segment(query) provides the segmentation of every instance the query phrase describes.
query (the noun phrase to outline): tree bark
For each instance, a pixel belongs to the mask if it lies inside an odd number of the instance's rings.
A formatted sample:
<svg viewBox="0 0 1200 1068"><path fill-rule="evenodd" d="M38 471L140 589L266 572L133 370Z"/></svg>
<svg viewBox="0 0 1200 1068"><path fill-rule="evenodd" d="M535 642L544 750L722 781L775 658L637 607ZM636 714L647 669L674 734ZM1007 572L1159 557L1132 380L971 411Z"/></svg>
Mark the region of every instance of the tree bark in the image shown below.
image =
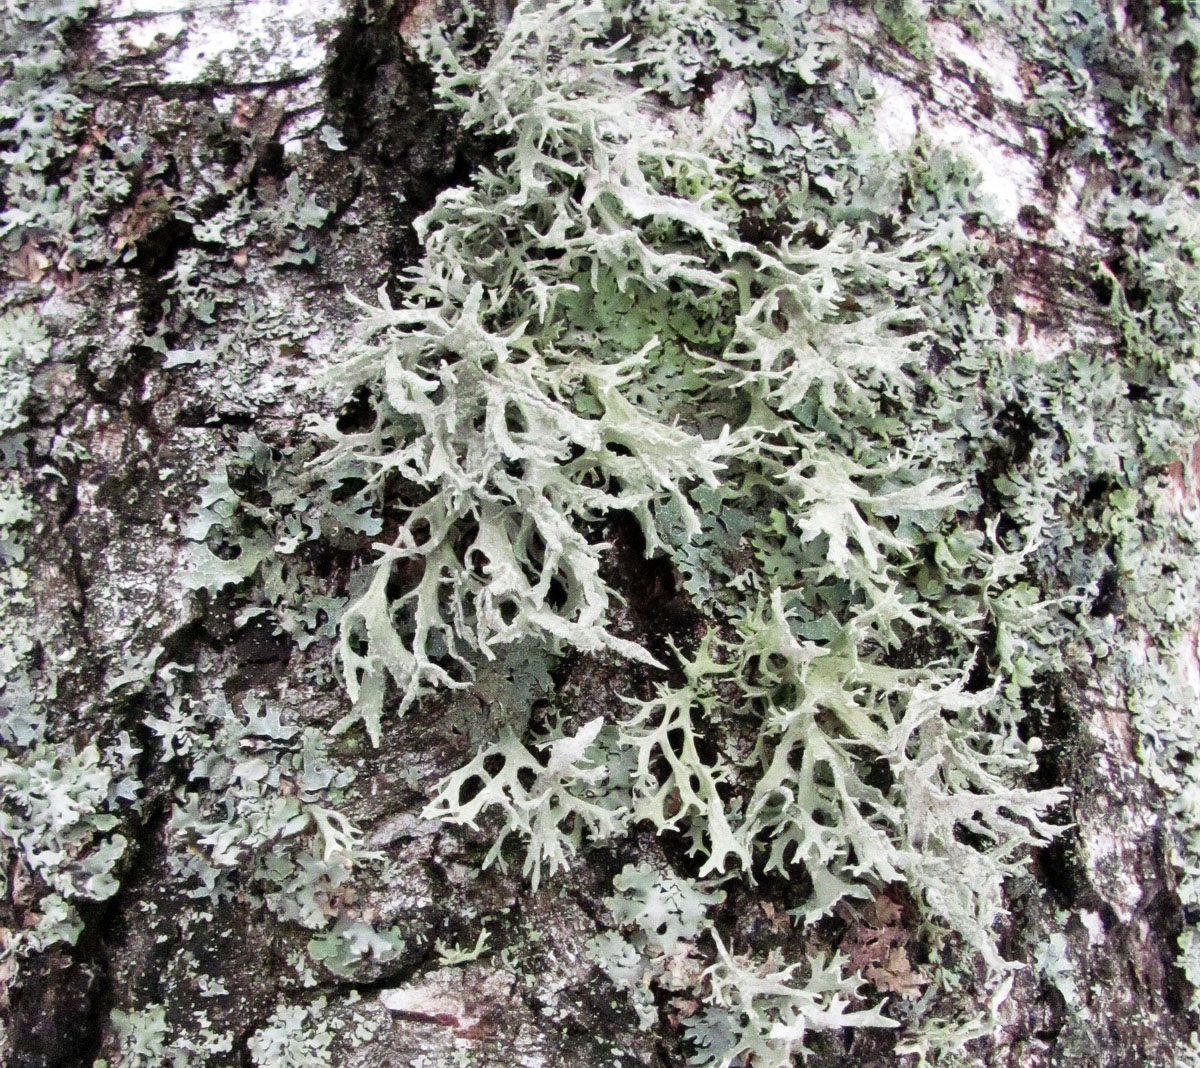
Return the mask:
<svg viewBox="0 0 1200 1068"><path fill-rule="evenodd" d="M19 1068L155 1063L205 1065L684 1065L692 1055L677 992L655 988L649 1027L584 948L606 925L613 878L632 857L676 864L684 851L642 825L619 847L581 850L564 872L533 889L519 862L478 869L489 835L423 817L435 785L499 734L484 698L431 699L388 726L377 748L356 728L329 741L328 775L354 771L336 801L381 858L322 898L324 930L251 889L272 845L231 865L231 893L217 905L196 894L197 874L171 820L193 794L216 805L252 767L219 774L162 734L176 695L198 684L240 709L279 708L323 737L348 711L347 695L332 677L333 632L298 643L224 595L189 584L188 529L203 496L221 501L211 477L243 447L260 467L304 462L314 413L354 425L353 405L337 409L317 381L351 343L361 315L346 294L369 301L380 288L404 301L403 274L424 252L414 221L446 190L469 184L502 146L465 128L433 98L435 78L411 42L441 12L423 0L311 0L295 4L101 0L52 13L11 6L7 59L57 40L62 59L7 90L5 149L53 144L45 163L8 161L3 310L18 341L0 366L19 408L0 409L5 497L17 518L3 523L6 749L5 899L0 904L0 1059ZM980 973L962 976L961 996L984 1020L959 1063L1029 1067L1189 1064L1195 993L1179 962L1179 939L1196 921L1178 886L1189 856L1172 783L1149 772L1145 741L1119 671L1078 660L1041 682L1033 788L1070 790L1057 838L1023 854L1022 874L1009 880L999 948L1017 967L1004 1000ZM1120 347L1112 290L1094 279L1122 271L1107 193L1129 171L1130 142L1107 116L1133 99L1137 62L1151 64L1156 28L1189 17L1098 6L1091 16L1129 51L1080 61L1091 85L1066 116L1048 107L1049 62L1007 22L977 18L970 5L834 4L821 21L830 48L869 79L875 135L895 152L944 149L978 169L978 192L992 203L990 264L1002 279L990 300L1011 345L1043 363ZM56 892L78 918L50 925L51 888L12 824L50 819L24 806L14 777L53 751L81 779L89 745L97 746L100 824L78 815L64 870L118 834L125 844L102 874L116 885ZM671 564L647 559L638 526L613 517L602 533L627 632L648 645L702 626ZM600 716L663 678L640 664L582 654L565 658L547 683ZM722 922L759 946L784 945L787 891L768 878L727 886ZM815 1064L915 1064L891 1032L863 1029L813 1047ZM1181 42L1164 121L1180 143L1193 144L1196 112ZM320 938L358 923L381 943L327 967ZM335 591L370 554L368 535L315 564ZM1119 578L1092 614L1138 629L1124 602L1141 594ZM998 404L996 449L1041 432ZM60 197L37 217L10 215L34 179ZM253 732L228 744L249 761L269 744ZM305 789L299 762L284 769L280 798ZM847 945L846 920L821 921L830 948ZM46 129L12 129L34 104L45 112ZM1072 155L1083 129L1111 155ZM43 796L81 798L78 785ZM695 960L717 960L707 940Z"/></svg>

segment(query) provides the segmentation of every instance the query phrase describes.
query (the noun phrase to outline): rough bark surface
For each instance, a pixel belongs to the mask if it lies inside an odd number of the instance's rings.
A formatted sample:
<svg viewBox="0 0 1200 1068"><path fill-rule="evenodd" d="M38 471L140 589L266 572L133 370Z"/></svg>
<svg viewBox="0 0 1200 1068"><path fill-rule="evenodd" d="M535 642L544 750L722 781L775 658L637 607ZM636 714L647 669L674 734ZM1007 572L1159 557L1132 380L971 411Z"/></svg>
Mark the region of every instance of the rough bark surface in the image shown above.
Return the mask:
<svg viewBox="0 0 1200 1068"><path fill-rule="evenodd" d="M305 417L324 403L313 380L339 354L359 314L345 298L391 287L421 252L412 221L491 158L492 147L465 133L431 98L432 79L406 40L433 11L426 3L314 0L293 4L103 0L73 24L64 46L91 114L75 152L111 159L125 141L147 147L119 164L128 182L102 209L87 254L31 243L9 253L6 306L32 306L48 326L51 340L32 372L18 441L8 453L33 512L26 529L29 610L22 615L41 660L57 665L52 711L60 736L108 744L127 731L141 785L136 810L121 817L128 847L114 870L120 888L105 900L81 903L78 939L0 963L0 1060L19 1068L124 1064L115 1014L164 1005L168 1034L195 1027L230 1040L169 1063L268 1065L255 1039L284 1005L330 1032L332 1063L356 1067L684 1065L690 1053L669 1010L648 1030L583 950L622 865L676 848L647 832L622 847L583 852L569 870L533 891L514 866L476 870L488 837L420 819L432 783L470 759L476 747L435 699L388 729L379 748L346 736L357 779L346 810L387 859L385 880L342 908L410 935L403 950L340 979L316 967L307 986L296 969L313 932L235 899L214 910L171 865L167 826L186 768L157 758L160 741L145 724L160 699L151 689L118 683L132 651L162 646L159 658L218 686L230 701L266 696L327 727L345 714L345 694L329 677L330 641L302 648L181 583L184 527L208 476L247 431L276 448L300 441ZM1008 887L1011 917L1000 941L1005 956L1023 963L993 1025L967 1049L973 1063L1027 1067L1172 1065L1189 1043L1192 992L1175 961L1184 924L1160 790L1144 775L1129 711L1102 673L1080 669L1053 682L1036 787L1069 787L1068 829ZM1091 263L1109 252L1093 211L1110 178L1099 165L1072 161L1032 111L1040 73L1013 43L988 34L973 42L951 20L931 19L923 51L890 40L868 6L833 7L828 33L875 73L881 136L951 147L979 165L1003 235L994 253L1008 267L998 313L1011 324L1013 343L1053 354L1084 343L1102 352L1118 343L1104 300L1090 282ZM669 571L643 560L639 533L613 524L610 583L628 598L623 632L653 649L698 624ZM553 684L594 715L621 707L621 694L658 678L648 669L577 655L561 663ZM736 930L769 929L788 908L787 888L770 881L730 888L724 910ZM812 1065L902 1065L889 1037L866 1032L815 1046ZM505 952L448 966L433 946L471 946L483 916L497 918L491 939ZM12 871L0 926L27 928L36 892ZM1074 968L1069 987L1035 964L1037 947L1058 935ZM228 213L226 235L198 236L195 223ZM361 558L361 548L325 559L331 574ZM187 308L178 292L189 285L201 295Z"/></svg>

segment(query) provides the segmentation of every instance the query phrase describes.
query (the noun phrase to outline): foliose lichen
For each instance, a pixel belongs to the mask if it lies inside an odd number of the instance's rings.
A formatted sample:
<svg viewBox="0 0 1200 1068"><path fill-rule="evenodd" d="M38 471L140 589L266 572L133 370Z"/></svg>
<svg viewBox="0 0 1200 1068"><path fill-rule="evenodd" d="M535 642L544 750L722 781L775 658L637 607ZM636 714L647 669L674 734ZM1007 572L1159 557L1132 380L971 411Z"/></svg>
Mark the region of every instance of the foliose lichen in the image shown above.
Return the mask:
<svg viewBox="0 0 1200 1068"><path fill-rule="evenodd" d="M302 932L299 985L348 976L432 940L345 907L358 876L380 862L346 812L358 727L374 745L450 694L471 693L486 713L466 726L479 752L426 791L423 817L488 833L482 866L518 862L533 888L553 883L589 849L619 849L640 831L670 844L660 861L623 865L586 952L649 1029L671 1014L696 1065L790 1064L842 1027L899 1031L896 1054L944 1060L994 1027L1017 968L1000 950L1006 884L1061 827L1062 789L1031 787L1052 680L1097 663L1133 711L1145 770L1168 799L1184 903L1200 895L1195 777L1196 571L1196 149L1173 129L1172 102L1192 101L1200 14L1190 2L1148 12L1134 55L1107 4L862 3L894 47L928 57L936 18L1017 41L1040 72L1034 113L1070 161L1110 172L1090 275L1117 341L1113 354L1080 336L1052 357L1010 335L997 310L999 228L972 164L925 135L891 147L872 131L873 81L847 54L825 1L529 0L499 17L465 6L428 22L417 45L441 105L496 149L495 163L442 195L416 225L424 257L360 310L359 334L326 378L341 413L311 419L309 439L276 446L247 433L200 492L183 586L238 605L234 626L273 626L300 647L330 645L351 707L330 737L286 704L188 685L184 668L135 643L109 675L109 694L149 696L142 725L175 778L165 830L174 872L199 902L259 905ZM312 263L310 237L330 215L293 174L265 210L234 177L182 197L148 180L135 195L125 176L147 147L121 140L92 152L88 105L64 75L64 35L88 6L10 3L5 11L1 241L28 277L114 257L132 261L140 238L168 220L196 237L165 270L163 311L138 340L168 368L217 376L229 345L272 351L313 329L300 311L233 299L232 281ZM0 964L79 933L71 902L111 896L125 845L119 818L138 807L137 748L126 734L100 747L53 735L39 707L55 686L24 634L23 532L33 516L10 466L33 369L50 349L45 324L18 300L0 313L3 637L0 837L42 889L35 923L0 944ZM605 533L621 517L687 596L691 621L652 644L630 618ZM233 1048L200 1011L178 1027L155 1002L112 1012L113 1047L122 1064L204 1063ZM255 1065L335 1064L321 998L279 1006L246 1041ZM793 959L746 940L723 906L737 887L785 885L781 930L807 948ZM582 660L636 665L644 684L602 708L555 691L554 669ZM1046 982L1072 990L1073 966L1052 936L1033 961ZM467 964L484 953L486 930L472 948L434 943L443 965ZM1180 947L1195 988L1200 936L1187 927ZM254 244L262 262L213 259ZM313 564L322 546L355 572ZM101 222L126 200L115 235ZM172 347L185 325L200 344Z"/></svg>
<svg viewBox="0 0 1200 1068"><path fill-rule="evenodd" d="M908 888L927 936L981 958L998 984L1008 968L995 946L1003 883L1028 846L1046 842L1061 791L1022 788L1037 743L1019 732L1035 674L1059 666L1070 598L1048 599L1031 564L1043 544L1041 513L1016 510L1004 529L970 473L985 467L988 421L978 405L1006 360L972 231L984 217L964 183L955 197L923 198L931 169L950 169L938 152L890 153L864 133L823 119L833 103L860 112L845 81L820 77L836 61L818 27L824 5L708 9L663 2L618 9L598 3L521 5L484 48L465 13L421 41L441 98L469 128L501 144L494 167L441 197L417 225L427 253L403 280L405 302L364 305L358 344L329 378L360 409L354 427L315 423L328 443L299 476L299 500L337 502L314 522L285 507L257 550L237 554L229 580L255 577L286 522L303 538L370 530L376 554L337 620L340 677L369 736L439 689L468 687L478 668L534 646L662 664L616 628L620 596L603 577L600 523L617 512L633 515L648 555L668 558L713 629L672 654L683 683L667 683L611 721L559 722L540 741L521 738L525 709L474 760L441 784L425 815L473 825L486 816L500 828L484 863L503 862L507 836L522 837L531 881L560 870L583 845L616 839L640 823L685 839L702 879L753 879L771 871L796 882L795 922L811 924L894 883ZM785 1064L812 1030L895 1024L877 1008L843 1011L862 983L836 958L783 968L733 958L713 930L720 961L696 983L706 1005L694 1063L727 1065L747 1051ZM662 947L610 939L596 944L611 976L639 975L633 957ZM703 103L702 77L716 62L725 73ZM928 354L938 345L950 365L935 373Z"/></svg>

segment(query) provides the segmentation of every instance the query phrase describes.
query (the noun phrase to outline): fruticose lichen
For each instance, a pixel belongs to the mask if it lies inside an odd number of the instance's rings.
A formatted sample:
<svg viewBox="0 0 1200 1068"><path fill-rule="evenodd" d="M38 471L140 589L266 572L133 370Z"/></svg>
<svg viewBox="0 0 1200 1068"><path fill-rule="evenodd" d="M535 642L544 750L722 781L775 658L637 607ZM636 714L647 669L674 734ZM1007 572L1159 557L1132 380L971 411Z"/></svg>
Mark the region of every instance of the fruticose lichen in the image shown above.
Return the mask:
<svg viewBox="0 0 1200 1068"><path fill-rule="evenodd" d="M708 623L670 652L677 678L615 716L570 723L568 708L541 740L522 737L529 707L499 711L511 724L469 764L441 784L425 815L453 822L499 821L485 865L504 861L509 834L525 840L524 870L534 884L564 867L583 845L615 840L640 824L684 838L700 879L755 879L772 872L795 883L794 922L810 924L894 884L911 896L927 938L981 959L998 984L1009 967L995 948L1004 879L1055 830L1046 819L1063 793L1021 787L1037 744L1019 731L1036 674L1062 665L1059 651L1087 589L1048 600L1031 565L1043 545L1042 512L1017 509L1005 524L978 489L988 461L987 387L1008 370L979 257L983 214L964 181L936 199L925 196L929 175L952 168L937 152L890 153L864 133L820 119L833 105L860 110L842 82L820 77L832 57L817 29L818 9L647 3L620 10L592 2L520 4L489 45L469 47L470 13L431 31L421 43L442 100L470 129L500 145L495 165L441 198L417 225L427 253L402 281L404 301L364 305L358 343L328 378L358 409L354 427L315 423L328 445L280 484L276 511L212 510L230 481L213 482L201 527L215 550L198 549L195 583L217 588L258 574L306 540L367 532L377 554L337 616L339 670L359 718L376 744L391 720L440 690L469 687L478 668L536 648L670 665L618 631L620 597L603 574L602 522L619 512L634 517L647 555L668 559ZM815 1030L896 1024L878 1008L844 1011L862 984L837 957L782 968L732 956L713 930L719 961L695 983L706 1009L693 1033L696 1064L729 1064L748 1053L784 1065ZM595 944L611 975L658 975L625 959L663 949L638 939ZM670 110L655 101L695 102L702 70L726 71L703 106ZM220 548L222 532L239 535L237 557ZM901 1013L917 1025L936 999Z"/></svg>
<svg viewBox="0 0 1200 1068"><path fill-rule="evenodd" d="M483 832L482 866L515 864L543 892L593 850L627 858L635 836L657 835L663 853L621 865L585 954L648 1029L670 1021L694 1065L790 1065L845 1027L898 1032L895 1054L945 1060L994 1028L1019 966L1001 951L1007 884L1062 829L1064 790L1032 785L1057 679L1096 663L1133 711L1146 771L1169 799L1184 903L1200 901L1195 741L1197 546L1196 153L1159 102L1191 90L1200 16L1190 2L1148 17L1146 54L1130 58L1108 7L1085 0L1039 5L891 2L866 5L893 47L928 58L936 16L1018 42L1042 72L1034 111L1071 158L1111 170L1091 269L1117 341L1114 354L1081 337L1051 355L1011 335L998 314L1000 217L972 163L923 131L899 146L872 126L878 90L847 53L825 0L530 0L486 16L469 4L427 19L416 46L440 103L495 159L439 198L416 225L424 256L372 300L357 292L358 335L324 377L337 413L315 406L306 437L280 446L248 432L210 475L183 534L191 544L181 586L236 608L232 626L274 628L300 648L330 646L349 709L329 736L284 698L226 697L146 641L131 639L105 681L113 701L142 700L140 742L173 778L162 828L171 873L210 916L231 903L266 909L300 938L289 957L299 988L353 977L431 945L446 968L484 956L489 929L454 945L350 905L387 864L348 815L361 736L375 748L431 709L451 708L478 752L435 784L409 772L421 819ZM310 238L331 215L293 173L264 208L235 175L185 195L123 183L148 146L123 139L87 152L89 108L63 74L63 37L87 6L9 3L2 21L3 244L27 274L136 255L140 238L169 221L195 237L162 274L163 310L137 342L169 368L221 378L226 356L279 351L315 329L304 310L236 298L233 285L314 262ZM3 694L0 839L38 889L38 913L0 944L0 969L81 930L74 904L113 895L127 843L120 822L141 806L140 749L125 731L92 745L47 729L56 678L27 637L23 536L33 514L12 471L33 371L50 351L46 324L18 302L0 307L0 474ZM110 1049L122 1065L216 1063L234 1047L200 1008L182 1025L158 1000L112 1010ZM277 1004L245 1040L245 1054L261 1068L336 1064L325 1000ZM678 624L659 633L635 616L620 563L639 553L671 579ZM752 884L778 888L772 944L750 938L726 903ZM579 664L627 671L628 692L609 702L557 686L560 671ZM1033 960L1044 982L1074 990L1074 965L1051 936ZM1183 963L1196 986L1200 936L1186 928ZM252 248L270 255L218 261L210 250ZM97 220L129 198L114 236ZM319 134L331 153L346 147L329 124ZM1123 63L1124 84L1092 74Z"/></svg>

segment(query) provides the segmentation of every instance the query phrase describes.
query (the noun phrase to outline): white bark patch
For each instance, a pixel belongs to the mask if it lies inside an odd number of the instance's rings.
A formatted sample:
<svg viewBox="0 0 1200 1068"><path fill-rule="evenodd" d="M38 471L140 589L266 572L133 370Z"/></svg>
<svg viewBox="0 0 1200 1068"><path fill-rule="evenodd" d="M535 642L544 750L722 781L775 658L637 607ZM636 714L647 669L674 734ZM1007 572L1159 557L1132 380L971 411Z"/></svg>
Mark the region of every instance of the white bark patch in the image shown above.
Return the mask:
<svg viewBox="0 0 1200 1068"><path fill-rule="evenodd" d="M839 32L848 33L861 39L868 40L874 37L879 30L878 20L871 15L843 5L838 7L831 12L830 22L821 28L827 32Z"/></svg>
<svg viewBox="0 0 1200 1068"><path fill-rule="evenodd" d="M1172 510L1178 512L1195 511L1200 504L1200 498L1197 497L1195 487L1200 487L1200 440L1192 444L1191 451L1181 457L1167 469L1166 473L1168 490L1167 501ZM1198 689L1200 689L1200 667L1196 676Z"/></svg>
<svg viewBox="0 0 1200 1068"><path fill-rule="evenodd" d="M1200 640L1200 621L1194 621L1176 641L1175 660L1190 703L1193 708L1200 706L1200 657L1197 652L1198 644Z"/></svg>
<svg viewBox="0 0 1200 1068"><path fill-rule="evenodd" d="M1102 919L1098 913L1088 910L1083 910L1079 913L1081 922L1088 934L1089 946L1094 946L1104 941L1105 933Z"/></svg>
<svg viewBox="0 0 1200 1068"><path fill-rule="evenodd" d="M881 145L889 151L904 152L910 148L918 133L918 114L921 100L906 85L892 78L881 77L876 80L879 87L879 101L874 110L874 132Z"/></svg>
<svg viewBox="0 0 1200 1068"><path fill-rule="evenodd" d="M503 970L491 970L483 973L448 967L431 973L422 982L381 991L378 996L378 1002L400 1019L412 1025L434 1028L448 1038L453 1047L461 1048L493 1034L490 1021L498 1017L501 1010L511 1007L512 974ZM521 1036L511 1035L514 1044Z"/></svg>
<svg viewBox="0 0 1200 1068"><path fill-rule="evenodd" d="M367 846L371 849L380 849L386 847L399 840L430 836L440 831L440 824L433 821L424 820L413 814L405 812L393 816L383 822L367 839Z"/></svg>
<svg viewBox="0 0 1200 1068"><path fill-rule="evenodd" d="M317 73L324 63L329 38L344 13L342 0L289 0L285 7L274 0L256 0L235 4L215 4L208 0L108 0L99 13L97 43L102 54L114 59L134 57L162 49L154 64L162 84L193 84L207 81L264 82Z"/></svg>
<svg viewBox="0 0 1200 1068"><path fill-rule="evenodd" d="M986 33L978 42L967 38L960 27L952 23L934 20L929 23L927 31L932 53L936 57L948 56L959 61L970 70L979 74L997 96L1012 103L1023 104L1026 96L1020 78L1020 58L1013 47L993 32Z"/></svg>
<svg viewBox="0 0 1200 1068"><path fill-rule="evenodd" d="M418 1018L423 1022L436 1023L459 1028L471 1018L463 1001L432 984L428 984L382 991L378 999L389 1011L405 1016Z"/></svg>
<svg viewBox="0 0 1200 1068"><path fill-rule="evenodd" d="M1024 205L1037 203L1040 190L1040 180L1036 162L963 120L942 113L922 121L922 130L933 144L950 150L972 163L979 173L979 192L991 205L993 216L998 223L1010 227L1016 224L1019 211Z"/></svg>
<svg viewBox="0 0 1200 1068"><path fill-rule="evenodd" d="M418 0L401 19L399 26L399 35L407 40L416 37L431 20L436 17L436 3L432 0Z"/></svg>
<svg viewBox="0 0 1200 1068"><path fill-rule="evenodd" d="M1088 229L1088 222L1084 212L1083 199L1087 181L1087 174L1078 168L1073 168L1067 176L1066 187L1060 192L1054 216L1055 229L1069 245L1083 245L1091 241Z"/></svg>
<svg viewBox="0 0 1200 1068"><path fill-rule="evenodd" d="M1072 334L1060 329L1037 327L1036 322L1041 302L1019 296L1014 300L1018 311L1006 318L1010 327L1004 340L1006 347L1011 351L1021 351L1040 364L1046 364L1059 359L1076 347L1080 340L1078 332Z"/></svg>
<svg viewBox="0 0 1200 1068"><path fill-rule="evenodd" d="M1088 880L1098 894L1113 910L1123 923L1130 923L1142 902L1145 892L1140 882L1141 871L1138 844L1149 839L1154 820L1131 818L1124 812L1116 809L1108 797L1097 798L1097 812L1089 819L1080 821L1081 850L1088 873ZM1120 783L1122 779L1114 775L1114 783Z"/></svg>
<svg viewBox="0 0 1200 1068"><path fill-rule="evenodd" d="M1136 750L1130 714L1117 693L1110 693L1109 699L1098 702L1094 713L1086 719L1086 724L1090 732L1113 756L1124 764L1134 764L1136 757Z"/></svg>

